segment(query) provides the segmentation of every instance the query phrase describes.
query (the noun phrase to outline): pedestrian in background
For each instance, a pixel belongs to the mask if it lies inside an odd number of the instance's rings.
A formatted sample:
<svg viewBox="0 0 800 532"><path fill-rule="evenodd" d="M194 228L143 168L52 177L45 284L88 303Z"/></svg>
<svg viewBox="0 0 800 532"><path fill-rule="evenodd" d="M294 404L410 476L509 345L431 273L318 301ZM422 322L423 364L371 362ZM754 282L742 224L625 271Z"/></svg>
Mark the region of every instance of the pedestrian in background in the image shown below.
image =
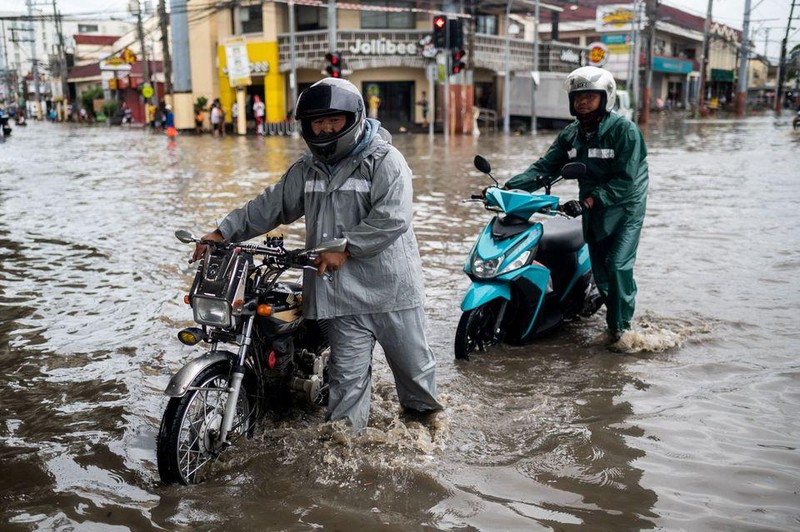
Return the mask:
<svg viewBox="0 0 800 532"><path fill-rule="evenodd" d="M254 98L253 109L253 113L255 118L256 126L257 133L261 135L266 135L264 120L265 116L265 105L257 94Z"/></svg>
<svg viewBox="0 0 800 532"><path fill-rule="evenodd" d="M428 128L429 123L428 119L429 103L426 93L423 89L421 99L416 104L421 107L422 117L423 115L423 126Z"/></svg>
<svg viewBox="0 0 800 532"><path fill-rule="evenodd" d="M216 136L219 132L220 114L220 108L219 101L215 100L212 104L210 114L210 121L211 125L212 135Z"/></svg>
<svg viewBox="0 0 800 532"><path fill-rule="evenodd" d="M203 132L205 117L205 112L203 108L197 105L195 117L196 134L202 134Z"/></svg>

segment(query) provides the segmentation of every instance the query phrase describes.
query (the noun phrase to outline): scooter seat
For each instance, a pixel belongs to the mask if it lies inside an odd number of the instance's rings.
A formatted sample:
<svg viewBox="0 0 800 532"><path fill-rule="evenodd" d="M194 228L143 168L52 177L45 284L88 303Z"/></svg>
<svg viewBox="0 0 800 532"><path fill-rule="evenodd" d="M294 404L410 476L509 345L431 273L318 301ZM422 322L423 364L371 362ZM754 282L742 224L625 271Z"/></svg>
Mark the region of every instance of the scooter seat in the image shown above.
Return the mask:
<svg viewBox="0 0 800 532"><path fill-rule="evenodd" d="M543 223L543 235L541 238L539 246L542 251L561 252L577 252L585 243L583 236L582 224L580 218L570 218L557 217Z"/></svg>

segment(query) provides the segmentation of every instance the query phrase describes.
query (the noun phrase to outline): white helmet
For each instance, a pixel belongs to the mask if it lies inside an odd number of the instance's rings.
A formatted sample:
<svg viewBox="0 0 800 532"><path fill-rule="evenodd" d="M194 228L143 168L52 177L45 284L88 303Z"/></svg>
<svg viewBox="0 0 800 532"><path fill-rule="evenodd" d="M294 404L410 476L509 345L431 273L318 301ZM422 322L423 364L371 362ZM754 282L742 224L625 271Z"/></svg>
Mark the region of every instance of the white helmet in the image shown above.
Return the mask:
<svg viewBox="0 0 800 532"><path fill-rule="evenodd" d="M585 91L600 92L602 97L601 106L607 112L612 112L616 98L616 83L613 76L609 71L593 66L584 66L573 71L568 75L564 88L568 92L569 98L570 113L574 116L576 115L574 104L575 93Z"/></svg>

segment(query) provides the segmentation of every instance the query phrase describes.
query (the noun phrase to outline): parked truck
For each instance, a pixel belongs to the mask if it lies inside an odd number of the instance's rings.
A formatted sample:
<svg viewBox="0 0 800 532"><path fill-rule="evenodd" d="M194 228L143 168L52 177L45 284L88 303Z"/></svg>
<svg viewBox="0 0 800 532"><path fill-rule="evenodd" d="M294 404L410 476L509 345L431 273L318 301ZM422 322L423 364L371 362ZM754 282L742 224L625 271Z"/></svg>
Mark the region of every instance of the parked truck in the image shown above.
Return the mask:
<svg viewBox="0 0 800 532"><path fill-rule="evenodd" d="M539 81L536 93L536 105L537 127L544 129L559 129L575 119L569 111L569 101L567 93L563 88L568 74L555 72L538 72ZM532 77L528 71L514 74L511 82L510 115L510 123L512 131L525 131L530 130L532 93L531 84ZM624 91L618 91L618 96L615 103L615 111L629 119L633 116L628 93Z"/></svg>

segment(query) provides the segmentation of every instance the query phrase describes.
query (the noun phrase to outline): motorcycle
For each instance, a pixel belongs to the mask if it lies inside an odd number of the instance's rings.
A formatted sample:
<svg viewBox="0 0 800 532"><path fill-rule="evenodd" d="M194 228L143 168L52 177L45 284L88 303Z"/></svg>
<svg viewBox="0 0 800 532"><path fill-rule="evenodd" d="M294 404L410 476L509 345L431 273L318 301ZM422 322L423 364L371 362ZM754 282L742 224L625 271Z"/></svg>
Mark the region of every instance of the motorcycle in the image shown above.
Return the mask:
<svg viewBox="0 0 800 532"><path fill-rule="evenodd" d="M330 353L325 323L305 319L302 314L302 283L280 280L289 269L316 269L313 260L323 251L345 251L347 239L331 240L314 249L287 250L281 237L268 237L262 244L201 241L182 229L174 234L183 243L202 243L208 246L198 267L189 293L183 300L192 307L194 321L200 326L185 328L178 332L178 338L184 345L210 344L207 352L189 362L172 377L164 393L170 397L163 415L157 439L157 463L161 481L168 484L197 484L208 478L215 461L241 438L251 436L257 423L269 411L285 412L291 405L293 396L298 395L309 404L322 405L327 404L328 388L327 365ZM237 344L236 352L225 349L225 344Z"/></svg>
<svg viewBox="0 0 800 532"><path fill-rule="evenodd" d="M583 237L581 221L558 211L559 197L549 195L551 186L563 179L578 179L586 174L584 163L569 163L562 168L561 176L544 180L545 194L534 194L518 190L503 190L491 173L491 166L485 158L479 155L473 160L477 169L491 178L496 185L488 187L483 195L472 195L471 201L482 202L487 210L497 213L484 228L469 254L463 270L472 282L461 303L462 314L456 333L454 347L456 359L468 360L474 350L484 351L496 343L521 344L529 342L567 321L594 314L602 305L602 299L596 287L592 272L588 249Z"/></svg>

